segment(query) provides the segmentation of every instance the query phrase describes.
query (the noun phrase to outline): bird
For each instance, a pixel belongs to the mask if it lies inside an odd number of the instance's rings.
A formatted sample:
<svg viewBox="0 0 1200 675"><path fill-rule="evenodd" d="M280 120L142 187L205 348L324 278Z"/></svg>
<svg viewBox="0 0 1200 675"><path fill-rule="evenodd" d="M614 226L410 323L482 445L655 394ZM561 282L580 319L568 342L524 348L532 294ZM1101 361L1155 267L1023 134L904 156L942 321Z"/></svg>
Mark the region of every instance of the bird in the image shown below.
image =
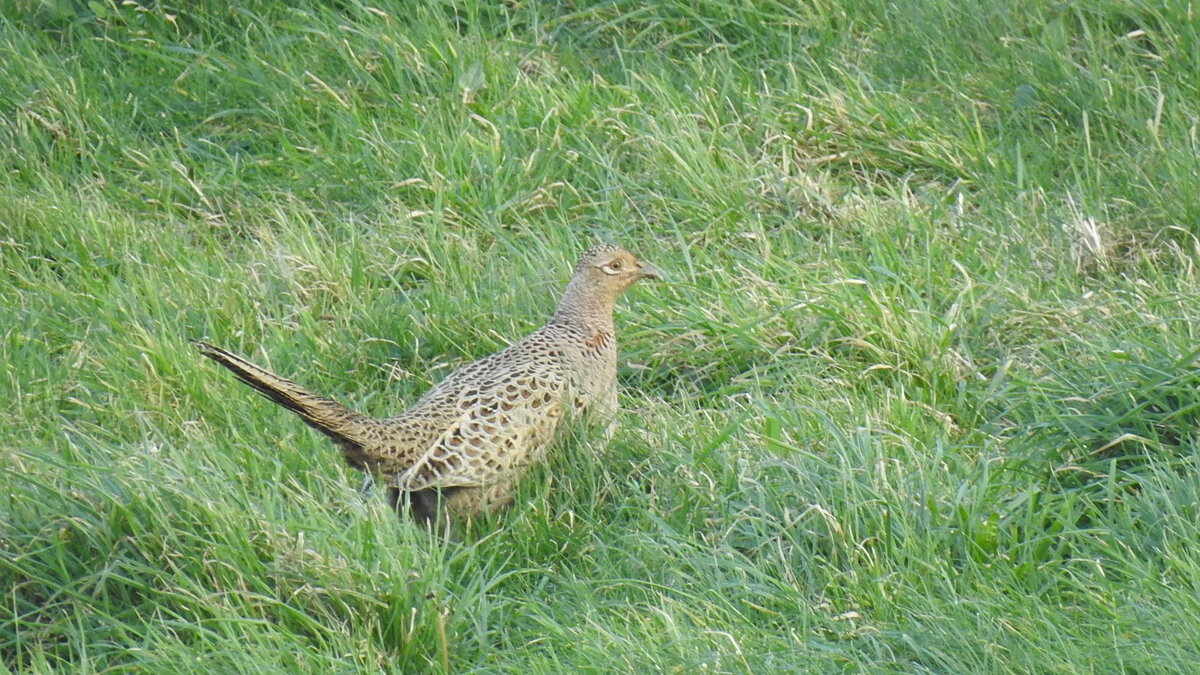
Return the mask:
<svg viewBox="0 0 1200 675"><path fill-rule="evenodd" d="M610 437L618 408L617 357L613 310L619 297L638 280L659 278L658 270L618 245L598 244L581 253L553 314L544 325L507 347L456 369L400 414L382 419L363 415L207 342L194 341L199 353L221 365L260 394L299 416L303 422L330 438L348 464L388 487L388 500L395 510L440 531L456 522L505 509L512 504L515 485L531 465L543 460L552 442L569 421L581 416L606 425L605 434Z"/></svg>

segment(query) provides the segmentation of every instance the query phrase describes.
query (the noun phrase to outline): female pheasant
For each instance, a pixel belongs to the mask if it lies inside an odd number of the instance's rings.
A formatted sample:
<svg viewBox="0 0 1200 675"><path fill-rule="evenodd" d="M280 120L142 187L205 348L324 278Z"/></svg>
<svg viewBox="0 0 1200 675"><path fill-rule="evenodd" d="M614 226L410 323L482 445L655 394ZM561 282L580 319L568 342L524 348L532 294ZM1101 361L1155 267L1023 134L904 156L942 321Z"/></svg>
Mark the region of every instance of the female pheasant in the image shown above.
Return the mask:
<svg viewBox="0 0 1200 675"><path fill-rule="evenodd" d="M299 415L304 422L331 438L351 466L386 481L394 505L408 507L417 520L440 526L449 518L459 519L509 506L516 482L531 464L540 460L565 419L585 412L609 419L617 410L616 357L612 307L623 292L639 279L659 277L657 271L621 247L606 244L592 247L581 255L555 313L547 323L511 346L457 369L397 417L378 419L364 416L212 345L197 341L201 354L217 362L267 398Z"/></svg>

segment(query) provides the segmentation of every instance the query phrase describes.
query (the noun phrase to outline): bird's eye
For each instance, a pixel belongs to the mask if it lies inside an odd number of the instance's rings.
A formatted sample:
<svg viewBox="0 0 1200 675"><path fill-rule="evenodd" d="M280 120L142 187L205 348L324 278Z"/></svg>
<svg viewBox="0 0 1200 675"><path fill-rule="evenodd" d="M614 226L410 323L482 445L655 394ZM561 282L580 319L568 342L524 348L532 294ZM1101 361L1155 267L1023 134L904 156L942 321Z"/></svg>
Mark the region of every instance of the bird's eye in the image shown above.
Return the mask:
<svg viewBox="0 0 1200 675"><path fill-rule="evenodd" d="M619 270L622 268L622 264L620 260L615 260L609 263L609 268L613 270Z"/></svg>

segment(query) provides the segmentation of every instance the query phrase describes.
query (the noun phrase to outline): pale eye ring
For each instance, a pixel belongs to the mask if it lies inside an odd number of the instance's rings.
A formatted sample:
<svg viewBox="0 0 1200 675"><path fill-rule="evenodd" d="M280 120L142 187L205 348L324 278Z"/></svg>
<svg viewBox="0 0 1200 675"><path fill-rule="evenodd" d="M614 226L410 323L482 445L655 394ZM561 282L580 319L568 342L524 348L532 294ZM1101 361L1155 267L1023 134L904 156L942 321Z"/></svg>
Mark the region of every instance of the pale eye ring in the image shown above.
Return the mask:
<svg viewBox="0 0 1200 675"><path fill-rule="evenodd" d="M622 268L622 264L620 260L615 260L610 262L608 266L611 270L617 271Z"/></svg>

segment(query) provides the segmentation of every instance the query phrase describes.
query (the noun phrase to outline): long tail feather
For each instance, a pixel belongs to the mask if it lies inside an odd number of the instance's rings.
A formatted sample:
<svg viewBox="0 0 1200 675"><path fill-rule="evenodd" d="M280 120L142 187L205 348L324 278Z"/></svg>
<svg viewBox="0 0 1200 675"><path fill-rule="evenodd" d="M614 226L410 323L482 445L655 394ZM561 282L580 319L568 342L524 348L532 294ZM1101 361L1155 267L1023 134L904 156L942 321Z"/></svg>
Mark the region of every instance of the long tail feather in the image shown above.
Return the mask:
<svg viewBox="0 0 1200 675"><path fill-rule="evenodd" d="M263 396L298 415L304 422L332 439L342 452L348 463L354 468L366 469L366 458L364 452L365 434L375 421L351 410L331 399L319 395L216 346L200 341L193 341L201 354L223 366Z"/></svg>

